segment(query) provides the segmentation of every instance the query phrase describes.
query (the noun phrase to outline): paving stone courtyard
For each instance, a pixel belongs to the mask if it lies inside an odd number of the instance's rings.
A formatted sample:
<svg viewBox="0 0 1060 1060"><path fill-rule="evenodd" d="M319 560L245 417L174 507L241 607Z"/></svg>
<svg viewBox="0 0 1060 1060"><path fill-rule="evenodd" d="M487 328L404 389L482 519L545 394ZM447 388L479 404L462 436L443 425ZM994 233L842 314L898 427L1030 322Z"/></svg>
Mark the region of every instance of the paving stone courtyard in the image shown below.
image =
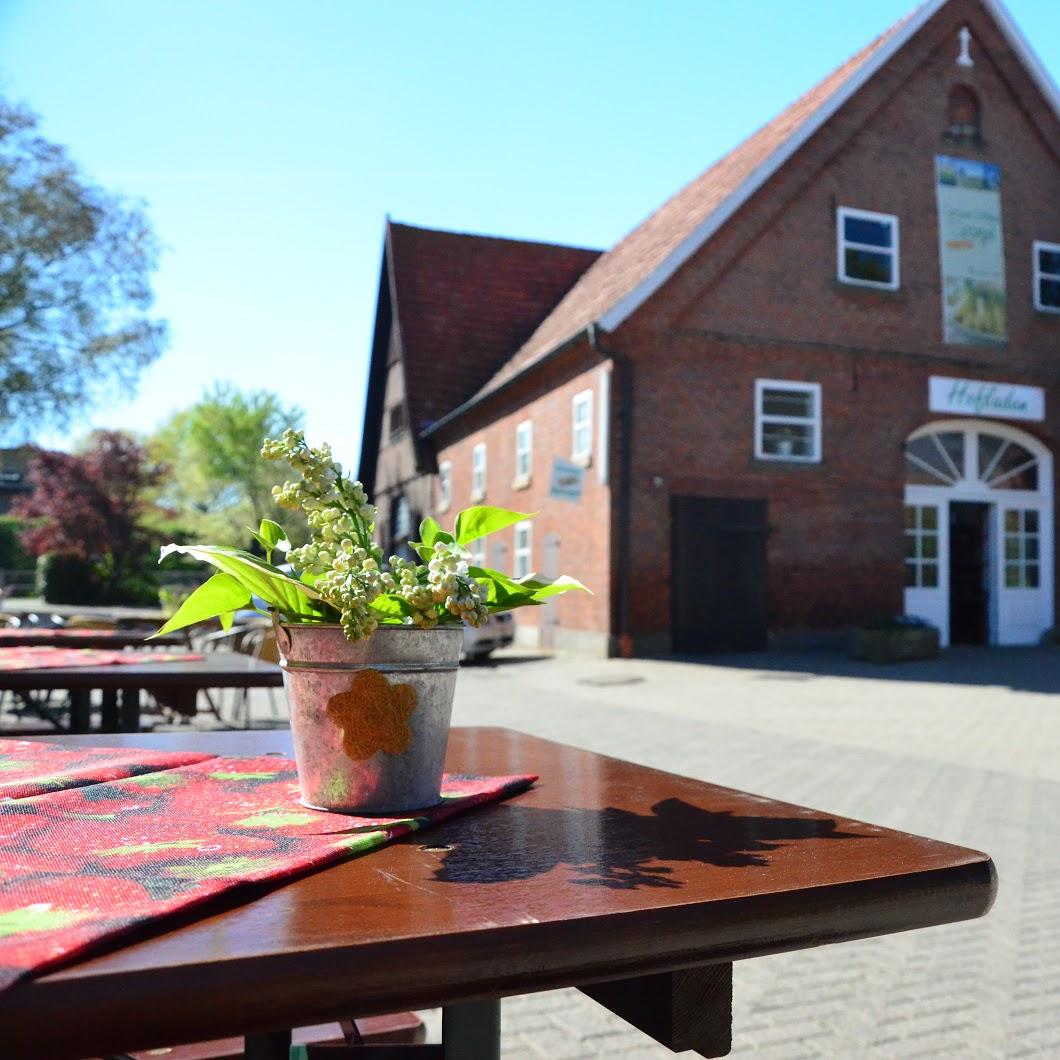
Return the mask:
<svg viewBox="0 0 1060 1060"><path fill-rule="evenodd" d="M734 1055L783 1058L1060 1057L1060 652L1041 649L953 650L939 661L876 667L826 653L759 655L714 659L708 664L672 661L543 659L515 654L461 670L455 724L499 724L688 775L988 851L997 863L1000 897L985 920L742 962L734 970ZM504 1001L504 1060L672 1056L576 991L556 991ZM266 704L258 703L262 721L270 715Z"/></svg>

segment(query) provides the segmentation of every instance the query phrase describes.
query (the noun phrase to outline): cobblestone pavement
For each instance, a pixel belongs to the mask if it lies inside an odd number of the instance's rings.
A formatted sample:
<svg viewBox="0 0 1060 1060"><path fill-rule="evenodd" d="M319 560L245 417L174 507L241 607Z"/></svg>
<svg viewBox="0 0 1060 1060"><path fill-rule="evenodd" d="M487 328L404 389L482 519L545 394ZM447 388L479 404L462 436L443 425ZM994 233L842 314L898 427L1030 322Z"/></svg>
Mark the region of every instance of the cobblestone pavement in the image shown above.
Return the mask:
<svg viewBox="0 0 1060 1060"><path fill-rule="evenodd" d="M997 865L1001 885L995 908L984 920L736 963L734 979L734 1055L773 1058L1060 1057L1060 674L1060 650L953 650L940 661L873 668L824 653L754 655L711 660L709 664L664 661L543 659L509 653L493 665L465 667L460 674L454 723L499 724L676 772L988 851ZM578 992L563 990L503 1002L504 1060L673 1057ZM263 698L254 705L255 718L269 722L270 708Z"/></svg>
<svg viewBox="0 0 1060 1060"><path fill-rule="evenodd" d="M653 766L988 851L998 867L1001 888L994 909L984 920L736 963L734 979L734 1055L782 1058L1060 1056L1060 674L1060 652L1012 649L950 652L944 660L881 669L825 654L773 654L694 663L645 661L512 660L462 670L454 721L458 724L501 724ZM504 1059L672 1056L576 991L553 991L504 1001Z"/></svg>

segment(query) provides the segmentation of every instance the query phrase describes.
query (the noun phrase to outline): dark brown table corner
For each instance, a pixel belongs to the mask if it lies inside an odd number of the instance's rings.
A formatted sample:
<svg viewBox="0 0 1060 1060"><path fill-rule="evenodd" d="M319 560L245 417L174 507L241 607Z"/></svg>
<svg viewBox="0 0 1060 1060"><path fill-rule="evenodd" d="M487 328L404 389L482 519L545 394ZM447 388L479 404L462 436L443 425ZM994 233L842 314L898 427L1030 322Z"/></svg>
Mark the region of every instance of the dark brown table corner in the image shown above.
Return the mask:
<svg viewBox="0 0 1060 1060"><path fill-rule="evenodd" d="M739 959L973 918L987 913L996 892L995 869L986 854L680 777L501 729L454 729L449 762L454 773L540 773L541 781L530 791L208 916L24 984L0 1000L0 1032L18 1055L83 1056L249 1032L254 1048L282 1047L282 1028L406 1009L448 1005L453 1042L484 1027L491 1036L499 997L574 985L664 1043L717 1056L728 1051L731 1022L731 963ZM68 737L71 742L214 749L235 755L287 751L288 732Z"/></svg>

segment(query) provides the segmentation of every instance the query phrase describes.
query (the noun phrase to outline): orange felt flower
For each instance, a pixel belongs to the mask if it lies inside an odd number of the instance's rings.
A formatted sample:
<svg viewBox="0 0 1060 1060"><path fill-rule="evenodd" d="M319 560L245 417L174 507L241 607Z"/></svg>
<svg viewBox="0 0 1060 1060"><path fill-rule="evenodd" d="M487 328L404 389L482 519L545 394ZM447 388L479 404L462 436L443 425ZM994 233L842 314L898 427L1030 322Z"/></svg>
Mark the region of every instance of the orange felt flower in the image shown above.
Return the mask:
<svg viewBox="0 0 1060 1060"><path fill-rule="evenodd" d="M332 696L327 703L327 716L343 730L343 750L354 761L364 760L381 750L393 755L401 755L408 749L412 736L409 720L417 704L416 688L407 684L391 684L383 673L367 668L356 672L349 690Z"/></svg>

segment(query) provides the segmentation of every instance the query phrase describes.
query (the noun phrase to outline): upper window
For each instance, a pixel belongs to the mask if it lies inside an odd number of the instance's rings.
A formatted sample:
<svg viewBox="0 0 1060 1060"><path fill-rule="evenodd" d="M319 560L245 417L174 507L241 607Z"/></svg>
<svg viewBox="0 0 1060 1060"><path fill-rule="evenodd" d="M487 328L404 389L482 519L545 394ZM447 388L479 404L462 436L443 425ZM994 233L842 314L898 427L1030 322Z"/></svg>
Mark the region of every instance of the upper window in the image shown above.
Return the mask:
<svg viewBox="0 0 1060 1060"><path fill-rule="evenodd" d="M517 579L527 577L532 571L531 563L532 537L532 525L528 520L516 524L514 536L515 540L514 555L514 575Z"/></svg>
<svg viewBox="0 0 1060 1060"><path fill-rule="evenodd" d="M438 510L445 511L451 506L451 461L444 461L439 464L438 473Z"/></svg>
<svg viewBox="0 0 1060 1060"><path fill-rule="evenodd" d="M1033 246L1034 304L1036 309L1047 312L1060 313L1060 245L1036 240Z"/></svg>
<svg viewBox="0 0 1060 1060"><path fill-rule="evenodd" d="M840 282L896 291L899 286L899 224L896 216L843 207L839 207L837 217L837 275Z"/></svg>
<svg viewBox="0 0 1060 1060"><path fill-rule="evenodd" d="M487 544L485 538L479 538L469 542L466 546L470 554L471 560L471 565L482 568L486 566L487 554Z"/></svg>
<svg viewBox="0 0 1060 1060"><path fill-rule="evenodd" d="M486 479L487 457L486 443L475 444L472 454L472 468L471 499L475 501L480 500L486 495Z"/></svg>
<svg viewBox="0 0 1060 1060"><path fill-rule="evenodd" d="M573 460L586 460L592 455L592 418L593 392L587 389L575 395L572 402L572 448L571 452Z"/></svg>
<svg viewBox="0 0 1060 1060"><path fill-rule="evenodd" d="M755 455L757 459L805 462L819 462L821 458L821 389L819 384L757 379L755 387Z"/></svg>
<svg viewBox="0 0 1060 1060"><path fill-rule="evenodd" d="M981 138L981 109L979 99L974 90L966 85L960 84L953 87L950 91L947 102L946 126L943 137L948 141L963 144L977 144Z"/></svg>
<svg viewBox="0 0 1060 1060"><path fill-rule="evenodd" d="M965 427L929 430L912 437L905 445L906 481L909 485L978 487L996 490L1038 491L1040 482L1038 455L1015 439L994 432L989 425Z"/></svg>
<svg viewBox="0 0 1060 1060"><path fill-rule="evenodd" d="M515 476L517 484L524 484L530 481L532 468L533 426L530 420L519 423L516 429L516 443Z"/></svg>
<svg viewBox="0 0 1060 1060"><path fill-rule="evenodd" d="M406 428L407 424L406 411L404 403L400 403L393 406L389 409L389 435L392 440L401 435Z"/></svg>

